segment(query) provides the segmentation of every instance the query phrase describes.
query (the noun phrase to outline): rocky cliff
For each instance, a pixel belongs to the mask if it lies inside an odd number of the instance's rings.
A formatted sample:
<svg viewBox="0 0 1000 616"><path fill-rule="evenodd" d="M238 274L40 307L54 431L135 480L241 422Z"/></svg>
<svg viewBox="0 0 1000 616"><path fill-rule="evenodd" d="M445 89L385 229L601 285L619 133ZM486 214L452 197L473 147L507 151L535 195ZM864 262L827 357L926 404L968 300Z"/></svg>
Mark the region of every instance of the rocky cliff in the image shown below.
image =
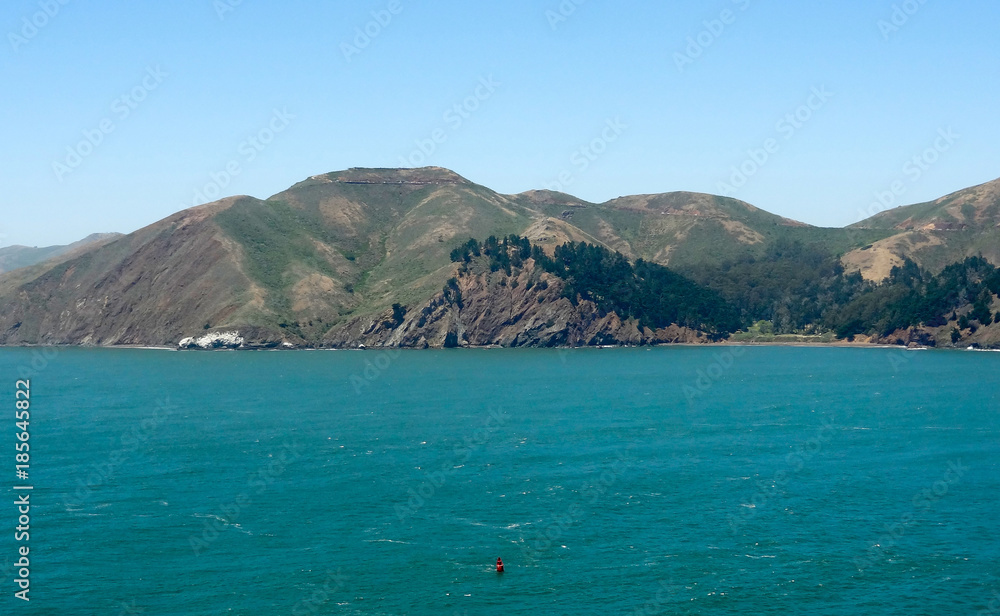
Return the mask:
<svg viewBox="0 0 1000 616"><path fill-rule="evenodd" d="M603 313L590 301L580 300L575 305L562 295L564 281L535 268L533 260L528 260L524 267L508 275L503 271L491 272L487 267L460 272L443 291L424 304L407 308L401 319L391 309L373 319L359 319L331 332L322 344L338 348L375 347L438 348L451 346L551 347L567 346L634 345L708 342L701 332L674 325L656 330L640 327L634 318L624 320L614 313Z"/></svg>
<svg viewBox="0 0 1000 616"><path fill-rule="evenodd" d="M631 260L663 265L712 290L727 291L723 275L733 267L768 262L778 246L806 246L843 261L845 267L875 281L908 256L931 269L975 253L997 263L1000 181L962 191L931 204L900 209L848 229L819 229L775 216L735 199L683 192L623 197L600 205L546 190L505 196L442 168L420 169L355 169L313 176L269 198L233 197L183 211L122 237L106 237L53 259L0 274L0 345L139 345L200 348L388 346L392 347L601 345L704 341L705 334L674 325L653 331L585 300L574 303L563 297L563 281L528 264L510 273L460 270L448 254L467 239L520 234L548 252L571 240L617 250ZM768 298L767 277L792 280L799 264L782 256L765 278L738 277L739 293ZM963 327L959 341L950 342L951 328L930 333L938 342L997 344L987 323L977 332ZM780 321L781 309L797 297L790 292L751 305L781 305L760 318ZM918 241L906 239L916 232L938 234ZM677 319L697 328L696 321Z"/></svg>

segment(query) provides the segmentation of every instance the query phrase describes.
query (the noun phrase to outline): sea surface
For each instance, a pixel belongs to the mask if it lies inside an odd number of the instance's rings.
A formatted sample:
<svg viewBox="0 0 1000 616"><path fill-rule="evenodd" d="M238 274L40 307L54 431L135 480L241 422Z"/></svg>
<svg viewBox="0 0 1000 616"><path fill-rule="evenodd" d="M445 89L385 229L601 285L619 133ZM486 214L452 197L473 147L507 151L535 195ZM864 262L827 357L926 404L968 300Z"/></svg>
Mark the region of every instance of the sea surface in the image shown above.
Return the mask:
<svg viewBox="0 0 1000 616"><path fill-rule="evenodd" d="M650 349L250 352L182 352L130 349L0 349L0 381L8 407L0 479L6 505L0 508L0 613L77 615L552 614L812 614L1000 614L1000 353L838 348L659 347ZM16 543L15 468L15 380L30 377L30 540ZM30 603L15 598L15 549L30 546ZM497 556L505 561L505 574L494 571Z"/></svg>

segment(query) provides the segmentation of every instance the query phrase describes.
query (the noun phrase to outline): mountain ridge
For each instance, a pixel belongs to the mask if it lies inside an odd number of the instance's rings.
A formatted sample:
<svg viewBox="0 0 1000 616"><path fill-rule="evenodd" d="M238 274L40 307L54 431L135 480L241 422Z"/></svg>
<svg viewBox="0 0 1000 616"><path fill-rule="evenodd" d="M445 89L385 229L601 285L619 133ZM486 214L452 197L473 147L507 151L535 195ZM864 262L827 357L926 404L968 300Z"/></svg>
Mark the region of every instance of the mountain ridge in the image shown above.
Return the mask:
<svg viewBox="0 0 1000 616"><path fill-rule="evenodd" d="M0 276L0 344L172 345L218 332L236 331L257 346L356 346L375 339L373 324L385 321L392 305L427 306L458 271L448 254L468 238L523 236L549 253L566 242L585 242L613 249L628 257L670 267L701 284L712 286L718 273L736 262L751 263L772 253L777 242L808 245L862 272L866 264L850 258L910 230L865 227L838 229L819 228L778 216L736 199L685 191L620 197L597 205L564 193L540 190L503 195L441 167L415 169L359 168L314 175L264 200L239 195L183 210L132 233L109 240L68 259L47 265L38 264ZM499 339L531 345L548 343L499 322L490 331L507 331ZM651 342L667 338L642 335L608 340ZM597 317L576 311L574 318L584 321ZM581 335L575 342L601 339ZM423 337L439 345L439 336Z"/></svg>
<svg viewBox="0 0 1000 616"><path fill-rule="evenodd" d="M121 237L121 233L93 233L82 239L67 245L56 245L44 247L31 247L19 245L14 245L0 248L0 274L41 263L48 260L63 257L67 258L82 250L100 243L105 243Z"/></svg>
<svg viewBox="0 0 1000 616"><path fill-rule="evenodd" d="M932 201L898 207L881 212L847 227L856 230L882 230L892 233L888 237L878 241L865 251L855 251L845 256L845 261L868 277L875 279L886 278L892 266L900 266L906 257L931 270L939 270L948 264L969 256L980 254L994 263L1000 263L1000 178L979 185L956 191Z"/></svg>

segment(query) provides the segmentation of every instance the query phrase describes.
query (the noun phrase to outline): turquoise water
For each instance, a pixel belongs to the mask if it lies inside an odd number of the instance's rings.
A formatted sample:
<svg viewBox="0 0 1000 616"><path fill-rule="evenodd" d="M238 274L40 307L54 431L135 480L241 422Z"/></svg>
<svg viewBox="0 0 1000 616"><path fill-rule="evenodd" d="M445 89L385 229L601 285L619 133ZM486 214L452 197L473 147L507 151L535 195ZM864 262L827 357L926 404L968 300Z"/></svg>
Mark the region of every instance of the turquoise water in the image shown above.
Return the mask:
<svg viewBox="0 0 1000 616"><path fill-rule="evenodd" d="M16 600L10 569L3 569L2 614L282 615L287 614L975 614L1000 612L1000 354L828 348L677 348L652 349L369 352L182 353L148 350L0 350L0 376L12 409L15 378L31 377L31 602ZM16 506L0 507L0 568L15 557ZM8 446L2 488L14 501L14 447ZM492 570L497 555L507 564L503 576Z"/></svg>

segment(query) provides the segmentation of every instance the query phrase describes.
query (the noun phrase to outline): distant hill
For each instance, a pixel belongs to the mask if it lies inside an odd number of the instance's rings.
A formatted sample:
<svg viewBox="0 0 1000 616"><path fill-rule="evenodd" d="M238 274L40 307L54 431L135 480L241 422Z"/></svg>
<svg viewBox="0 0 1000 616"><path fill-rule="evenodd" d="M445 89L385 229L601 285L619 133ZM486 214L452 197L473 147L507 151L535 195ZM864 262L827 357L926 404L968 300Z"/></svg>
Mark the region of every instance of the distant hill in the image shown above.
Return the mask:
<svg viewBox="0 0 1000 616"><path fill-rule="evenodd" d="M51 259L67 255L71 255L82 249L109 242L121 236L119 233L95 233L83 239L68 245L61 245L45 247L28 247L18 245L0 248L0 274L39 263Z"/></svg>
<svg viewBox="0 0 1000 616"><path fill-rule="evenodd" d="M846 229L818 228L771 214L736 199L686 192L621 197L599 205L549 190L503 195L443 168L355 169L313 176L265 200L240 195L180 212L132 233L64 252L61 257L0 275L0 344L177 345L182 339L226 346L239 339L247 346L336 346L396 344L442 346L447 336L479 326L475 340L500 340L523 345L702 339L700 331L645 332L625 314L606 326L600 297L588 308L555 308L563 282L545 279L554 292L522 294L523 312L500 321L488 308L522 275L540 282L530 263L508 280L460 274L451 252L470 238L521 236L550 254L567 242L586 243L619 252L630 260L660 264L721 295L747 319L773 320L777 329L792 331L820 321L825 304L844 287L857 294L862 288L838 282L843 266L904 232L886 219ZM446 320L426 318L450 295L446 284L455 277L458 287L482 300L450 311ZM984 223L968 236L991 232ZM548 313L541 329L534 319ZM944 251L957 255L969 247ZM542 338L528 332L547 330Z"/></svg>
<svg viewBox="0 0 1000 616"><path fill-rule="evenodd" d="M920 265L934 271L939 271L947 265L979 254L994 263L1000 263L1000 179L959 191L930 202L894 208L852 225L851 230L879 230L889 232L889 236L852 252L843 258L849 269L861 271L865 277L878 280L887 277L891 268L902 264L905 258L910 258Z"/></svg>
<svg viewBox="0 0 1000 616"><path fill-rule="evenodd" d="M111 344L176 344L181 338L234 327L263 340L321 343L336 326L373 315L395 302L415 302L433 296L452 273L449 255L457 238L522 231L538 217L518 201L472 183L448 170L430 168L415 170L354 169L310 178L266 200L237 196L183 211L56 266L22 269L0 277L0 301L6 307L0 318L0 343Z"/></svg>

